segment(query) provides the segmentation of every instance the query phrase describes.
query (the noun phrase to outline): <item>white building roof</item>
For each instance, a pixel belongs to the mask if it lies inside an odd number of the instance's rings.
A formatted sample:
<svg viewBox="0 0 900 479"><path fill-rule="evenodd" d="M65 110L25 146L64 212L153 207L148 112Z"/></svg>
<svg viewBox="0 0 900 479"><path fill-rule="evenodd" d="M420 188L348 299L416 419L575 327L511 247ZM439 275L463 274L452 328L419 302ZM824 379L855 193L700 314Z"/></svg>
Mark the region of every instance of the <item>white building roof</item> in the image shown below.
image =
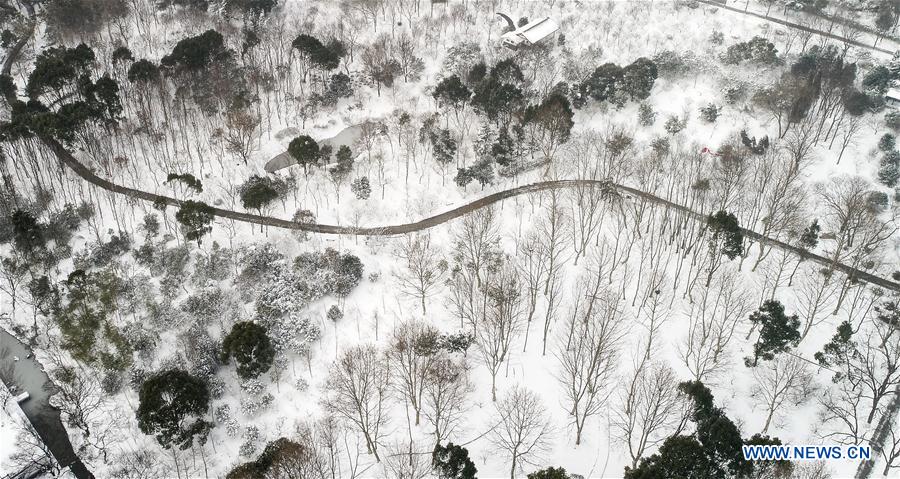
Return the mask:
<svg viewBox="0 0 900 479"><path fill-rule="evenodd" d="M559 27L553 20L548 17L544 17L529 23L515 31L515 33L520 35L532 44L537 43L549 36L558 31Z"/></svg>
<svg viewBox="0 0 900 479"><path fill-rule="evenodd" d="M900 89L896 88L890 88L885 95L886 98L893 100L900 101Z"/></svg>

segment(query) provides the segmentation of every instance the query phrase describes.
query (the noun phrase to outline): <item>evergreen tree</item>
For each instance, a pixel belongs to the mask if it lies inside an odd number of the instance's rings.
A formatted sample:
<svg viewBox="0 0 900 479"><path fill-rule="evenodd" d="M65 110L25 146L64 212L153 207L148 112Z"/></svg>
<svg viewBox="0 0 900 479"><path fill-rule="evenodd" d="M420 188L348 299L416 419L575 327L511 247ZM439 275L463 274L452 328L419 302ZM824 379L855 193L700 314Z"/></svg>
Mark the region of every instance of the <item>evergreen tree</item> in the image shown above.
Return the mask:
<svg viewBox="0 0 900 479"><path fill-rule="evenodd" d="M183 39L176 43L171 54L164 56L160 63L164 67L178 71L188 72L197 72L205 70L214 64L228 61L232 53L226 48L223 36L215 30L207 30L201 34Z"/></svg>
<svg viewBox="0 0 900 479"><path fill-rule="evenodd" d="M145 59L141 59L131 64L128 70L127 75L128 80L133 83L149 83L157 81L160 76L158 67L152 62Z"/></svg>
<svg viewBox="0 0 900 479"><path fill-rule="evenodd" d="M440 104L448 106L452 108L457 112L464 106L471 96L471 91L465 86L457 75L452 76L442 79L435 88L432 95Z"/></svg>
<svg viewBox="0 0 900 479"><path fill-rule="evenodd" d="M279 197L279 193L274 181L269 177L261 177L257 175L253 175L243 184L238 188L242 205L247 209L254 209L260 212L267 206Z"/></svg>
<svg viewBox="0 0 900 479"><path fill-rule="evenodd" d="M39 222L36 217L29 212L24 210L15 210L9 219L12 226L12 232L13 244L15 248L29 256L33 255L38 251L44 249L46 243L43 232L44 228Z"/></svg>
<svg viewBox="0 0 900 479"><path fill-rule="evenodd" d="M371 187L369 181L367 177L363 176L351 182L351 191L353 192L357 199L364 200L368 199L371 194Z"/></svg>
<svg viewBox="0 0 900 479"><path fill-rule="evenodd" d="M708 217L707 225L712 234L710 239L711 243L717 248L721 241L721 253L732 260L743 253L743 234L739 226L735 215L722 210Z"/></svg>
<svg viewBox="0 0 900 479"><path fill-rule="evenodd" d="M175 218L181 225L186 239L190 241L196 240L199 246L201 243L202 237L212 231L211 224L214 218L213 210L210 206L203 202L190 200L186 200L182 204L180 208L176 213Z"/></svg>
<svg viewBox="0 0 900 479"><path fill-rule="evenodd" d="M181 370L174 369L161 372L152 376L141 385L137 413L138 425L142 432L149 435L154 435L161 446L167 449L177 445L181 450L189 449L196 438L203 445L212 425L203 419L208 410L210 395L205 382Z"/></svg>
<svg viewBox="0 0 900 479"><path fill-rule="evenodd" d="M624 93L628 94L631 100L644 100L648 98L658 75L657 67L653 61L643 57L637 59L622 70L621 83L621 89Z"/></svg>
<svg viewBox="0 0 900 479"><path fill-rule="evenodd" d="M772 360L776 354L786 351L791 347L796 347L800 339L800 322L797 315L789 316L785 314L784 307L778 300L766 300L758 310L750 315L750 321L755 328L759 326L759 335L754 347L754 354L752 358L745 358L745 364L749 367L756 367L760 358L767 360Z"/></svg>
<svg viewBox="0 0 900 479"><path fill-rule="evenodd" d="M612 100L618 91L619 86L621 85L624 77L624 72L622 68L612 63L606 63L596 68L592 73L587 81L589 95L596 101L600 102Z"/></svg>
<svg viewBox="0 0 900 479"><path fill-rule="evenodd" d="M725 472L710 459L703 447L694 437L680 435L676 435L668 438L664 441L658 452L648 457L642 458L637 468L632 469L626 466L624 479L703 479L727 477Z"/></svg>
<svg viewBox="0 0 900 479"><path fill-rule="evenodd" d="M223 362L227 364L233 356L237 364L236 369L238 376L244 379L252 379L269 370L274 360L275 349L264 327L254 323L245 321L236 323L223 341L221 358Z"/></svg>
<svg viewBox="0 0 900 479"><path fill-rule="evenodd" d="M820 230L821 229L816 218L814 219L808 228L805 228L799 239L799 245L806 250L810 250L816 247L818 243Z"/></svg>
<svg viewBox="0 0 900 479"><path fill-rule="evenodd" d="M317 142L307 135L301 135L291 141L288 148L288 153L294 158L297 163L303 167L305 173L307 173L307 166L316 164L320 157L320 149Z"/></svg>
<svg viewBox="0 0 900 479"><path fill-rule="evenodd" d="M527 479L570 479L569 475L564 468L549 467L544 469L531 473L527 475Z"/></svg>
<svg viewBox="0 0 900 479"><path fill-rule="evenodd" d="M879 140L878 145L878 149L886 153L894 150L896 143L896 139L894 135L890 133L885 133Z"/></svg>
<svg viewBox="0 0 900 479"><path fill-rule="evenodd" d="M508 128L505 127L500 129L496 140L491 146L491 155L496 162L501 166L508 166L512 163L516 156L516 146L511 135L510 134Z"/></svg>
<svg viewBox="0 0 900 479"><path fill-rule="evenodd" d="M477 469L474 464L469 458L467 449L449 442L446 446L436 445L432 455L432 465L439 479L476 479Z"/></svg>
<svg viewBox="0 0 900 479"><path fill-rule="evenodd" d="M895 187L900 179L900 154L895 150L891 150L883 155L879 163L878 178L879 181L886 186L891 187Z"/></svg>

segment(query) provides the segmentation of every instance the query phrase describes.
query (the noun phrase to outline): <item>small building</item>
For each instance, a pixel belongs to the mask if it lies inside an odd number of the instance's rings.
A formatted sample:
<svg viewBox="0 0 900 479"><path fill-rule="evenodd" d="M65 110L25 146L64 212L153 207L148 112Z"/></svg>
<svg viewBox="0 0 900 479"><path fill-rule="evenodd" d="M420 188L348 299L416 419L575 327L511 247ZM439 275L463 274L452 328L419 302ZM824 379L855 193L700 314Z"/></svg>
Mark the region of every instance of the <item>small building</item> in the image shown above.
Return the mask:
<svg viewBox="0 0 900 479"><path fill-rule="evenodd" d="M900 89L896 88L890 88L884 96L885 104L890 107L895 108L900 108Z"/></svg>
<svg viewBox="0 0 900 479"><path fill-rule="evenodd" d="M558 24L548 17L542 17L512 31L506 33L501 36L501 42L503 46L514 50L520 47L534 45L548 38L559 30Z"/></svg>

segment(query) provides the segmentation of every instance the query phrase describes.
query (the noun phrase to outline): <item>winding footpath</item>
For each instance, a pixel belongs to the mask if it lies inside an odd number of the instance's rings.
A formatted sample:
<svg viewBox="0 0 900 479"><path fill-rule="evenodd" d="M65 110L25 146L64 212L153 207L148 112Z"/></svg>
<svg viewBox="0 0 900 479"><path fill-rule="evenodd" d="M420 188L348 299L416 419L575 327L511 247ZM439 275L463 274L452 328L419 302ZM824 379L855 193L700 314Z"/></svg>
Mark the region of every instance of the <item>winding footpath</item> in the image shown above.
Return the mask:
<svg viewBox="0 0 900 479"><path fill-rule="evenodd" d="M297 222L273 217L211 207L213 215L238 221L273 227L292 229L325 234L341 234L375 236L390 236L407 234L425 230L437 226L508 198L549 190L579 187L601 187L641 198L651 203L683 213L700 221L706 221L707 215L646 192L606 180L570 179L538 182L501 191L483 197L445 212L411 223L371 227L360 227ZM178 207L184 204L182 200L117 184L99 176L81 162L56 139L44 134L38 134L40 141L53 152L59 160L84 180L102 189L136 199ZM900 283L870 273L842 263L836 263L831 259L776 239L767 237L748 228L740 228L746 237L788 251L801 257L838 270L855 279L887 289L900 292ZM30 4L26 2L31 18L29 31L11 48L0 73L8 76L12 66L25 44L33 36L37 21ZM10 105L17 99L12 95L7 95L6 100ZM725 7L718 3L701 0L707 3Z"/></svg>
<svg viewBox="0 0 900 479"><path fill-rule="evenodd" d="M641 198L651 203L683 213L701 221L706 221L707 215L649 193L627 186L605 180L572 179L537 182L496 192L450 210L412 223L370 227L345 226L314 223L305 223L215 207L211 207L213 215L238 221L273 227L299 230L317 233L374 236L387 236L402 235L422 231L445 223L508 198L550 190L578 187L598 187L616 190L620 193ZM52 151L59 160L84 180L104 190L152 203L180 207L184 201L172 197L153 193L117 184L99 176L80 161L56 139L44 134L38 134L40 141ZM749 238L793 253L804 258L839 270L855 279L895 291L900 291L900 283L886 279L841 263L834 264L833 260L798 247L760 234L750 229L742 228L744 235ZM3 65L2 75L9 75L11 66L29 36L25 35L11 50ZM16 98L7 96L7 102L11 104ZM35 25L32 21L32 34Z"/></svg>

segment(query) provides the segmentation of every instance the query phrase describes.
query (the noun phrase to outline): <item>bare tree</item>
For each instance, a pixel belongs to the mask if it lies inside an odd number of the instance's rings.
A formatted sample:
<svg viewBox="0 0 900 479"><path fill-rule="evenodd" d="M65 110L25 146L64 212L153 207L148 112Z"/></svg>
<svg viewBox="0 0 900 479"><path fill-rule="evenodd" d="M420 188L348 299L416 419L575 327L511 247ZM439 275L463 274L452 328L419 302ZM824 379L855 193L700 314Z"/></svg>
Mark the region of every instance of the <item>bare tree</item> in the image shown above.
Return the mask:
<svg viewBox="0 0 900 479"><path fill-rule="evenodd" d="M679 349L679 355L695 379L703 381L719 372L725 364L726 357L725 352L740 318L746 316L750 309L749 298L739 289L740 281L732 274L724 274L709 287L703 287L698 297L690 304L688 312L689 318L688 333Z"/></svg>
<svg viewBox="0 0 900 479"><path fill-rule="evenodd" d="M492 400L496 402L496 379L502 364L508 357L512 342L521 329L522 323L521 313L523 298L521 287L515 268L507 261L483 285L485 309L475 332L475 343L482 360L489 370L492 380Z"/></svg>
<svg viewBox="0 0 900 479"><path fill-rule="evenodd" d="M752 368L755 383L752 389L751 395L756 405L765 408L767 414L765 423L761 433L766 434L773 420L784 415L784 408L785 402L798 406L811 396L813 381L805 361L793 355L779 355L769 365Z"/></svg>
<svg viewBox="0 0 900 479"><path fill-rule="evenodd" d="M858 380L849 379L840 381L826 390L824 395L819 398L820 410L819 419L823 429L819 434L823 439L836 441L842 444L860 444L864 437L864 414L862 410L863 397Z"/></svg>
<svg viewBox="0 0 900 479"><path fill-rule="evenodd" d="M344 419L354 425L365 438L367 452L374 455L377 461L381 460L377 451L378 445L385 433L383 428L389 420L386 410L391 381L389 359L372 345L361 345L347 351L332 365L326 385L324 404L326 410Z"/></svg>
<svg viewBox="0 0 900 479"><path fill-rule="evenodd" d="M552 432L546 409L536 394L518 385L513 387L497 405L499 420L497 425L492 431L490 437L491 442L498 451L506 454L511 459L510 479L515 479L516 471L524 464L537 464L540 459L541 454L545 452L548 446Z"/></svg>
<svg viewBox="0 0 900 479"><path fill-rule="evenodd" d="M683 426L687 411L685 402L680 400L677 375L670 367L662 363L654 363L641 359L628 379L627 386L621 389L620 405L616 410L612 425L618 431L617 438L627 446L632 462L632 467L636 467L639 461L649 449L654 447L666 438L674 434Z"/></svg>
<svg viewBox="0 0 900 479"><path fill-rule="evenodd" d="M433 472L431 464L430 456L413 450L414 442L410 440L405 444L396 444L390 448L383 465L385 476L398 479L424 479L431 476Z"/></svg>
<svg viewBox="0 0 900 479"><path fill-rule="evenodd" d="M872 326L866 335L864 347L855 354L855 358L851 360L851 366L861 378L864 397L870 401L870 407L866 422L871 424L879 407L881 400L894 394L900 382L900 332L895 321L887 321L880 317L872 321Z"/></svg>
<svg viewBox="0 0 900 479"><path fill-rule="evenodd" d="M545 270L547 271L544 287L544 294L547 299L547 308L544 320L543 334L542 355L546 355L547 345L551 323L555 318L555 314L560 302L562 292L561 287L561 280L563 267L567 259L566 243L570 232L568 227L567 212L562 203L561 193L556 190L551 190L544 195L549 201L546 211L547 216L537 224L536 230L543 241L542 250L545 254L544 260L546 264Z"/></svg>
<svg viewBox="0 0 900 479"><path fill-rule="evenodd" d="M394 330L388 351L398 377L396 386L400 393L408 399L415 412L415 424L419 425L422 408L423 396L431 369L439 349L439 331L429 324L415 320L400 323Z"/></svg>
<svg viewBox="0 0 900 479"><path fill-rule="evenodd" d="M419 300L422 308L422 315L426 314L426 298L434 294L435 290L441 285L443 277L448 268L447 262L439 257L439 251L432 247L430 235L426 233L422 234L407 235L404 242L400 244L395 251L395 255L402 270L394 273L400 287L400 291Z"/></svg>
<svg viewBox="0 0 900 479"><path fill-rule="evenodd" d="M458 266L471 268L474 272L476 280L476 286L481 287L482 283L482 275L486 267L494 262L498 253L499 231L493 206L480 209L473 213L465 216L462 221L462 226L456 235L454 246L454 259Z"/></svg>
<svg viewBox="0 0 900 479"><path fill-rule="evenodd" d="M445 356L437 358L429 369L428 377L425 386L425 394L422 402L423 412L428 422L433 426L436 443L441 443L450 437L459 425L463 415L468 394L472 391L473 387L470 381L468 368L464 361Z"/></svg>
<svg viewBox="0 0 900 479"><path fill-rule="evenodd" d="M583 301L588 304L581 308L582 313L570 317L570 329L573 333L568 341L561 341L556 356L560 363L561 369L558 378L563 388L566 405L576 429L576 445L580 445L583 430L587 419L599 413L604 407L609 396L619 347L624 333L624 329L620 298L611 291L602 290L598 293L593 293Z"/></svg>
<svg viewBox="0 0 900 479"><path fill-rule="evenodd" d="M838 295L839 282L835 280L833 273L819 266L810 268L802 277L797 289L797 310L802 322L801 327L801 341L805 338L813 326L816 326L826 320Z"/></svg>
<svg viewBox="0 0 900 479"><path fill-rule="evenodd" d="M224 130L217 132L221 137L225 145L226 150L240 158L246 166L252 152L254 143L257 139L258 135L259 120L257 116L247 110L239 108L232 108L226 113Z"/></svg>
<svg viewBox="0 0 900 479"><path fill-rule="evenodd" d="M517 266L525 288L527 309L526 328L525 337L523 343L523 353L527 347L530 325L537 308L537 301L544 284L546 273L546 263L543 259L544 255L543 245L538 235L534 231L527 233L524 243L520 245Z"/></svg>

